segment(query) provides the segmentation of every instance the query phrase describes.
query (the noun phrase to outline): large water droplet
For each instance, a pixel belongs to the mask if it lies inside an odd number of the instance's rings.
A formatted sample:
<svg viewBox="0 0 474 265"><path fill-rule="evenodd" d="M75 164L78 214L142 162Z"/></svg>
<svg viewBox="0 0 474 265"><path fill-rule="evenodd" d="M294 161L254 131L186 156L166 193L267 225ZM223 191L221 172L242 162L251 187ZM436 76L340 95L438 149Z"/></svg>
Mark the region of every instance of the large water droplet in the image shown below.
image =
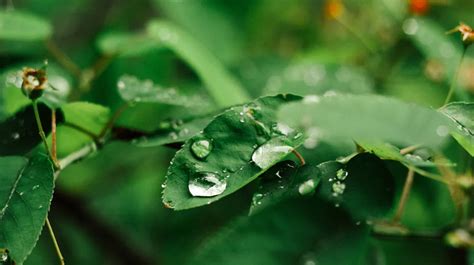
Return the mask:
<svg viewBox="0 0 474 265"><path fill-rule="evenodd" d="M0 262L6 262L8 259L8 254L7 250L3 250L0 254Z"/></svg>
<svg viewBox="0 0 474 265"><path fill-rule="evenodd" d="M200 139L202 140L198 140L194 141L192 145L191 144L191 149L194 155L199 158L202 159L206 158L210 153L212 149L212 144L209 140L205 139Z"/></svg>
<svg viewBox="0 0 474 265"><path fill-rule="evenodd" d="M189 181L188 188L190 193L194 196L201 197L212 197L220 194L224 192L226 188L227 184L225 180L220 179L218 175L211 172L201 172L192 177Z"/></svg>
<svg viewBox="0 0 474 265"><path fill-rule="evenodd" d="M305 195L309 194L313 192L316 186L314 180L312 179L310 179L306 181L299 185L298 190L298 191L301 195Z"/></svg>
<svg viewBox="0 0 474 265"><path fill-rule="evenodd" d="M263 169L267 168L274 164L274 163L279 161L280 159L293 150L293 147L286 145L284 145L279 141L270 140L256 149L252 155L252 161L259 167Z"/></svg>
<svg viewBox="0 0 474 265"><path fill-rule="evenodd" d="M294 132L294 129L293 129L287 125L282 123L275 123L272 127L272 132L274 132L274 133L287 136L293 132Z"/></svg>
<svg viewBox="0 0 474 265"><path fill-rule="evenodd" d="M333 194L331 194L335 197L336 197L343 194L345 190L346 186L345 184L339 181L333 183L332 188Z"/></svg>
<svg viewBox="0 0 474 265"><path fill-rule="evenodd" d="M339 169L336 173L336 175L337 179L343 181L341 180L345 180L349 173L345 170L341 168L342 169Z"/></svg>

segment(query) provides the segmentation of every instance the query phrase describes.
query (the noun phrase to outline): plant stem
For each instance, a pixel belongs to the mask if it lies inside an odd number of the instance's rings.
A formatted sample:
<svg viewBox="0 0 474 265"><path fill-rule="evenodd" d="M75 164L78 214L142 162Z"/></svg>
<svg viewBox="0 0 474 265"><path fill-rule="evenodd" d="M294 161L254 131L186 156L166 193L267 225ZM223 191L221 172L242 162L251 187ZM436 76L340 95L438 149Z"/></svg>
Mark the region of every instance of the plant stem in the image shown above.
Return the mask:
<svg viewBox="0 0 474 265"><path fill-rule="evenodd" d="M51 131L52 141L52 151L51 149L52 157L53 161L57 161L57 144L56 125L56 111L54 108L52 111Z"/></svg>
<svg viewBox="0 0 474 265"><path fill-rule="evenodd" d="M405 155L414 151L420 148L422 146L420 145L411 145L413 146L409 146L404 148L400 150L400 154L403 155Z"/></svg>
<svg viewBox="0 0 474 265"><path fill-rule="evenodd" d="M46 224L47 226L51 237L56 251L61 265L65 265L64 257L63 256L60 249L59 245L57 241L53 230L49 220L47 216L46 220Z"/></svg>
<svg viewBox="0 0 474 265"><path fill-rule="evenodd" d="M63 66L72 74L78 78L80 78L82 71L72 60L72 59L65 54L50 38L46 42L46 47L53 57L55 57L58 62Z"/></svg>
<svg viewBox="0 0 474 265"><path fill-rule="evenodd" d="M100 133L98 137L102 141L104 137L110 130L114 125L120 116L128 107L129 106L128 103L125 103L119 107L112 116L107 123L103 128Z"/></svg>
<svg viewBox="0 0 474 265"><path fill-rule="evenodd" d="M59 169L59 165L57 161L54 157L50 149L49 148L45 134L43 128L39 114L37 103L37 101L33 99L32 103L34 111L35 118L38 128L39 133L45 147L48 153L48 154L52 161L54 166L55 170L58 170Z"/></svg>
<svg viewBox="0 0 474 265"><path fill-rule="evenodd" d="M403 214L405 206L409 196L413 182L414 178L414 173L415 173L413 169L409 168L401 196L397 210L392 222L399 223Z"/></svg>
<svg viewBox="0 0 474 265"><path fill-rule="evenodd" d="M61 170L65 168L71 164L82 159L86 157L97 150L96 145L95 143L91 143L78 150L59 160L59 163ZM55 172L54 180L55 178L55 181L58 177L61 171L60 170Z"/></svg>
<svg viewBox="0 0 474 265"><path fill-rule="evenodd" d="M294 149L293 148L292 152L298 159L300 162L301 166L305 165L306 163L304 158L299 152Z"/></svg>
<svg viewBox="0 0 474 265"><path fill-rule="evenodd" d="M462 54L457 67L453 80L451 80L451 83L447 96L443 105L445 105L449 103L451 99L455 89L457 81L460 71L462 64L467 48L465 45L463 48Z"/></svg>

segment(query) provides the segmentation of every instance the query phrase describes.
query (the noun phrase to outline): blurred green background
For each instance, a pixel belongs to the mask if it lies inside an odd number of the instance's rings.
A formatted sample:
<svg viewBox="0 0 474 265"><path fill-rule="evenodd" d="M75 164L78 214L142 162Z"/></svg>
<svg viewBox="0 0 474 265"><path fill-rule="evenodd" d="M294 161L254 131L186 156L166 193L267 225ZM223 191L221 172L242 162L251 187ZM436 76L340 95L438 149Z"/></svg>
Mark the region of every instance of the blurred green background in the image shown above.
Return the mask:
<svg viewBox="0 0 474 265"><path fill-rule="evenodd" d="M401 0L225 0L137 0L133 1L49 0L3 0L4 7L25 11L40 16L54 24L54 42L82 68L91 66L104 55L111 36L142 32L147 22L157 17L178 24L211 51L252 97L283 92L293 92L301 95L337 92L358 93L379 93L436 108L443 103L463 47L458 34L446 35L445 32L457 26L460 21L474 26L474 0L405 1ZM203 248L212 237L239 217L248 215L252 185L212 205L178 213L164 208L161 199L162 184L168 164L176 150L166 147L138 148L126 143L111 143L92 158L67 168L58 180L50 216L67 264L184 264ZM206 88L192 69L169 49L144 45L143 49L114 57L93 82L76 99L102 104L115 109L122 103L116 91L117 79L124 74L130 74L184 90L198 89L206 94ZM454 215L446 187L418 177L403 221L409 226L429 229L448 224ZM379 264L457 264L450 249L446 249L439 241L381 241L377 244ZM119 119L119 124L150 130L157 128L162 120L190 115L190 110L167 106L145 105L130 109ZM0 68L4 70L40 62L47 57L53 65L55 61L41 44L29 46L0 42ZM474 91L474 50L471 46L462 65L455 96L459 100L472 100ZM57 258L48 234L44 233L26 264L57 264ZM306 151L309 160L322 161L351 153L352 148L345 143L323 144L317 152ZM69 152L78 147L68 138L60 139L58 144ZM394 172L400 172L398 180L401 187L404 173L394 165ZM224 264L251 264L235 260ZM64 78L74 79L65 72Z"/></svg>

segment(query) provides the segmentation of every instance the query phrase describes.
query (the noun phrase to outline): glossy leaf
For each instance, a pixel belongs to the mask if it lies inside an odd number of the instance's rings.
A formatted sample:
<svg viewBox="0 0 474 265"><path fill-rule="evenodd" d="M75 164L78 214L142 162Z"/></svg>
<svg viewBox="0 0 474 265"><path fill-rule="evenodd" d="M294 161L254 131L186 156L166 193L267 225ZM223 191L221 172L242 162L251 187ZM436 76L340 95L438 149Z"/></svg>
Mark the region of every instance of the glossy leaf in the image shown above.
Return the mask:
<svg viewBox="0 0 474 265"><path fill-rule="evenodd" d="M328 265L345 265L349 264L360 265L365 264L365 255L368 244L368 230L364 224L357 226L345 212L332 206L313 199L307 199L293 200L281 205L267 209L256 215L242 218L223 229L204 244L193 259L187 264L226 265L257 264L262 265L309 264Z"/></svg>
<svg viewBox="0 0 474 265"><path fill-rule="evenodd" d="M232 193L249 183L273 165L287 156L291 149L298 147L302 142L302 137L295 132L286 136L279 132L272 130L276 110L281 104L299 99L299 97L289 95L285 96L280 95L273 97L264 97L246 105L233 107L214 118L201 133L188 140L176 154L172 161L167 173L166 187L164 191L163 200L166 205L177 210L192 208L208 204ZM212 178L214 183L218 180L225 186L225 190L219 195L206 197L197 196L193 197L188 186L194 178L205 173ZM193 145L195 141L207 140L210 152L208 156L204 158L197 157ZM267 145L271 141L271 146Z"/></svg>
<svg viewBox="0 0 474 265"><path fill-rule="evenodd" d="M22 157L0 157L0 163L2 166L2 179L7 177L10 181L8 189L2 189L0 197L5 198L4 192L9 193L9 200L0 202L2 203L3 214L0 217L0 246L9 250L11 258L19 264L21 264L31 252L35 245L38 239L44 224L50 205L52 199L54 183L54 173L51 162L47 156L39 154L29 159L27 164ZM13 175L5 176L4 168L8 168ZM12 179L16 180L11 184ZM8 162L8 165L2 165Z"/></svg>
<svg viewBox="0 0 474 265"><path fill-rule="evenodd" d="M208 103L203 98L197 95L188 96L180 94L175 88L164 88L155 84L150 80L140 80L133 76L125 75L120 78L117 84L119 93L123 100L130 102L140 102L157 103L190 107L193 106L204 106Z"/></svg>
<svg viewBox="0 0 474 265"><path fill-rule="evenodd" d="M472 156L474 156L474 103L460 102L455 102L447 105L443 107L440 111L452 120L454 124L456 129L451 132L453 136L464 149Z"/></svg>
<svg viewBox="0 0 474 265"><path fill-rule="evenodd" d="M259 186L253 196L249 214L252 215L259 212L264 209L281 201L300 196L313 194L319 183L319 170L317 167L306 165L299 167L292 161L282 161L275 165L263 174L262 174Z"/></svg>
<svg viewBox="0 0 474 265"><path fill-rule="evenodd" d="M332 202L337 206L347 209L356 220L361 221L384 217L393 207L395 191L395 184L394 179L391 173L380 159L371 154L363 153L354 157L346 164L335 161L326 162L319 165L320 175L321 182L317 190L317 194L323 198Z"/></svg>
<svg viewBox="0 0 474 265"><path fill-rule="evenodd" d="M39 134L37 124L35 119L32 105L30 105L20 110L12 116L0 122L0 156L15 155L22 155L27 153L39 144L41 143L41 138ZM51 131L51 120L52 112L45 104L38 104L39 113L45 134L48 135ZM61 110L57 110L57 123L60 123L64 122L64 117Z"/></svg>
<svg viewBox="0 0 474 265"><path fill-rule="evenodd" d="M291 126L298 128L305 127L308 131L317 130L319 137L324 138L324 136L339 137L343 139L348 139L378 141L383 141L398 145L405 146L420 144L430 147L439 148L447 138L450 122L436 111L431 109L403 102L396 99L373 95L337 95L324 97L308 96L301 102L288 104L279 111L279 119Z"/></svg>
<svg viewBox="0 0 474 265"><path fill-rule="evenodd" d="M43 40L51 36L52 32L52 28L50 24L42 19L36 16L26 13L18 11L8 10L0 10L0 40L17 41L36 41Z"/></svg>
<svg viewBox="0 0 474 265"><path fill-rule="evenodd" d="M227 107L234 104L239 104L248 101L249 97L246 92L234 77L229 74L221 63L216 59L214 55L191 36L177 26L165 21L152 21L147 28L147 33L160 44L172 50L196 71L197 75L201 78L211 96L220 107Z"/></svg>

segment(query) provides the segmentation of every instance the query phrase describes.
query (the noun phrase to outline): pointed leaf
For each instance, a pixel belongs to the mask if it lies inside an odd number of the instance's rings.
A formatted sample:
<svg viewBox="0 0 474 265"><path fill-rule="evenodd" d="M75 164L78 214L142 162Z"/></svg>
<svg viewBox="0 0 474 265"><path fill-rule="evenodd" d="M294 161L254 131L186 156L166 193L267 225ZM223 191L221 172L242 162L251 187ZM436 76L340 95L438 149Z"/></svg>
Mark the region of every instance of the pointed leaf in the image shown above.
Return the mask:
<svg viewBox="0 0 474 265"><path fill-rule="evenodd" d="M344 139L379 141L384 141L398 145L405 146L420 144L430 147L439 148L447 138L450 124L448 119L434 110L386 97L374 95L337 95L327 97L307 96L303 102L291 103L281 109L279 113L279 119L291 126L297 127L305 127L309 130L318 130L320 137L327 135Z"/></svg>
<svg viewBox="0 0 474 265"><path fill-rule="evenodd" d="M45 221L50 205L52 199L54 183L54 173L51 162L47 156L41 154L37 154L28 160L27 165L22 158L16 157L0 157L1 175L2 179L7 178L11 181L14 177L15 182L9 186L9 190L2 189L0 197L5 198L5 191L11 195L7 201L3 201L1 206L4 211L0 218L0 248L5 248L9 250L11 258L19 264L22 264L34 247L38 239ZM5 176L6 172L2 171L6 168L14 175L9 176Z"/></svg>
<svg viewBox="0 0 474 265"><path fill-rule="evenodd" d="M452 120L454 124L456 129L451 132L453 136L464 149L472 156L474 156L474 103L460 102L455 102L447 105L443 107L440 111Z"/></svg>
<svg viewBox="0 0 474 265"><path fill-rule="evenodd" d="M229 74L224 67L213 54L209 51L191 36L177 26L169 22L154 20L147 27L147 33L161 45L165 46L172 50L193 68L206 86L209 93L220 107L227 107L234 104L240 104L249 100L248 94L241 86L236 79Z"/></svg>
<svg viewBox="0 0 474 265"><path fill-rule="evenodd" d="M138 56L158 47L148 36L142 34L138 34L121 32L112 32L103 35L99 37L97 44L98 48L103 54L110 55L116 55L126 57Z"/></svg>
<svg viewBox="0 0 474 265"><path fill-rule="evenodd" d="M273 130L276 109L283 103L299 99L299 97L289 95L285 96L280 95L273 97L264 97L246 105L233 107L213 119L201 133L188 140L176 154L172 161L167 173L166 187L164 191L163 200L166 205L177 210L192 208L208 204L232 193L249 183L272 166L287 156L290 151L300 145L303 137L295 131L286 135ZM202 183L198 185L193 185L194 181L213 182L212 189L208 190L208 194L193 196L190 192L195 188L204 188L211 183Z"/></svg>

